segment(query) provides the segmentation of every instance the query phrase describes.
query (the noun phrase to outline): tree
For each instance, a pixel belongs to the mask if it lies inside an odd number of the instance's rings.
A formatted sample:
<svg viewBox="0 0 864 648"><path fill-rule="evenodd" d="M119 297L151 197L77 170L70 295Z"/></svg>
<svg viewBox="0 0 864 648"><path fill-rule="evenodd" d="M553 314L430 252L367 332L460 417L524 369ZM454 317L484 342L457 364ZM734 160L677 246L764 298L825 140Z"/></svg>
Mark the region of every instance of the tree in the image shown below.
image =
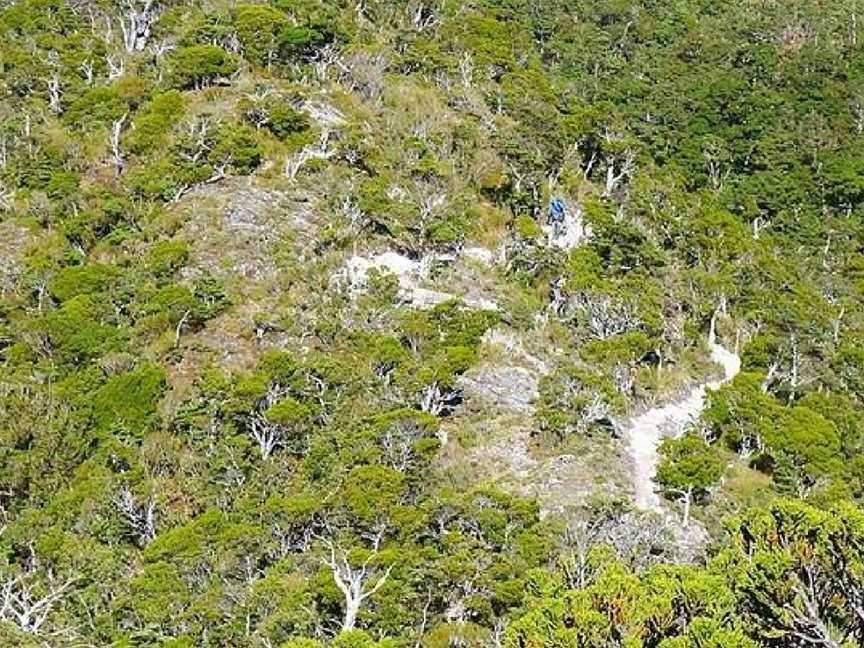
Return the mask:
<svg viewBox="0 0 864 648"><path fill-rule="evenodd" d="M143 364L134 370L113 376L102 386L92 394L92 408L94 420L99 428L106 431L126 431L134 436L142 435L156 412L157 401L166 388L166 377L163 368L150 364Z"/></svg>
<svg viewBox="0 0 864 648"><path fill-rule="evenodd" d="M176 50L170 56L171 77L175 86L182 89L192 88L199 90L212 83L218 78L228 77L237 70L237 64L233 59L223 48L213 45L200 44L187 46Z"/></svg>
<svg viewBox="0 0 864 648"><path fill-rule="evenodd" d="M764 375L750 372L742 372L729 383L707 394L707 404L702 417L711 426L712 434L729 448L745 456L758 451L764 446L766 436L782 413L781 404L770 394L763 389Z"/></svg>
<svg viewBox="0 0 864 648"><path fill-rule="evenodd" d="M153 26L158 18L162 8L156 0L122 0L120 4L121 15L119 20L125 48L128 53L140 52L144 50L150 39Z"/></svg>
<svg viewBox="0 0 864 648"><path fill-rule="evenodd" d="M334 41L338 31L337 22L338 10L335 6L316 0L308 0L301 3L282 6L293 9L294 20L285 23L278 35L278 39L281 57L288 60L298 57L312 57L317 50L326 46ZM281 3L277 3L278 9Z"/></svg>
<svg viewBox="0 0 864 648"><path fill-rule="evenodd" d="M245 57L250 61L259 65L265 65L269 68L277 58L280 46L279 35L287 21L286 15L270 7L259 5L239 5L235 10L234 25Z"/></svg>
<svg viewBox="0 0 864 648"><path fill-rule="evenodd" d="M45 633L46 622L54 609L72 594L68 590L75 581L75 577L62 581L50 577L43 583L37 576L34 570L27 570L19 574L8 573L0 577L0 618L5 622L14 624L26 633L37 635Z"/></svg>
<svg viewBox="0 0 864 648"><path fill-rule="evenodd" d="M649 644L672 648L698 646L717 648L753 648L757 646L730 617L734 612L735 600L721 576L695 568L682 567L658 567L642 573L632 573L611 556L600 553L593 557L597 572L594 582L585 587L569 589L563 587L556 575L534 574L529 584L531 591L527 605L505 632L503 644L504 648L518 648L524 646L582 646L594 648L611 645L632 645Z"/></svg>
<svg viewBox="0 0 864 648"><path fill-rule="evenodd" d="M185 106L182 94L174 89L154 95L149 101L145 103L133 118L131 128L128 137L128 145L131 151L139 155L148 153L166 145L172 127L177 124L183 115Z"/></svg>
<svg viewBox="0 0 864 648"><path fill-rule="evenodd" d="M294 648L528 648L823 648L861 645L860 501L864 500L864 30L862 0L761 2L686 0L244 0L202 3L167 0L4 0L0 13L0 645L290 646ZM688 394L715 376L703 333L720 295L724 304L719 334L741 354L745 372L713 391L693 434L666 443L656 486L687 523L695 501L737 516L726 534L713 522L682 531L679 519L632 509L612 418ZM517 406L539 385L536 411L461 398L473 372L521 376ZM570 499L591 501L599 489L613 502L562 520L560 490L574 480L581 485ZM401 272L359 274L384 256ZM491 471L502 489L471 485ZM494 298L496 314L475 307Z"/></svg>
<svg viewBox="0 0 864 648"><path fill-rule="evenodd" d="M802 496L806 494L821 481L830 480L837 477L842 473L841 456L841 441L834 423L809 408L800 405L784 411L776 425L766 437L765 458L775 462L774 480Z"/></svg>
<svg viewBox="0 0 864 648"><path fill-rule="evenodd" d="M403 474L412 473L427 465L440 445L437 435L438 421L435 417L415 410L405 408L396 410L377 416L370 422L376 435L381 449L382 459L386 465Z"/></svg>
<svg viewBox="0 0 864 648"><path fill-rule="evenodd" d="M575 365L566 365L540 380L540 405L538 413L542 426L556 434L562 439L574 432L584 434L592 432L599 428L611 426L613 414L621 402L621 396L616 391L612 381L586 368Z"/></svg>
<svg viewBox="0 0 864 648"><path fill-rule="evenodd" d="M438 416L449 413L461 398L461 391L455 384L455 378L470 366L472 353L469 349L455 348L447 349L443 358L436 358L434 365L424 367L420 369L417 375L419 394L419 406L422 411Z"/></svg>
<svg viewBox="0 0 864 648"><path fill-rule="evenodd" d="M666 493L679 496L683 503L682 525L689 526L691 503L706 496L722 477L725 468L723 459L717 449L706 442L696 432L690 432L677 439L668 439L663 442L659 450L661 460L657 470L656 479Z"/></svg>
<svg viewBox="0 0 864 648"><path fill-rule="evenodd" d="M152 498L144 502L138 502L128 486L123 486L116 498L116 504L136 541L141 547L145 547L156 537L156 518L155 514L156 504Z"/></svg>
<svg viewBox="0 0 864 648"><path fill-rule="evenodd" d="M731 521L729 527L733 535L733 546L720 559L728 571L743 619L749 631L758 641L769 641L778 638L796 645L836 648L864 642L864 558L864 515L849 502L841 502L823 510L794 500L781 500L762 510L749 511Z"/></svg>
<svg viewBox="0 0 864 648"><path fill-rule="evenodd" d="M345 599L345 608L341 631L345 632L354 630L357 620L357 616L364 601L375 594L387 581L394 565L387 566L383 571L376 569L375 562L384 533L379 532L371 539L371 549L367 550L365 557L357 567L351 564L350 553L329 539L322 540L325 547L325 554L321 561L331 570L335 583Z"/></svg>

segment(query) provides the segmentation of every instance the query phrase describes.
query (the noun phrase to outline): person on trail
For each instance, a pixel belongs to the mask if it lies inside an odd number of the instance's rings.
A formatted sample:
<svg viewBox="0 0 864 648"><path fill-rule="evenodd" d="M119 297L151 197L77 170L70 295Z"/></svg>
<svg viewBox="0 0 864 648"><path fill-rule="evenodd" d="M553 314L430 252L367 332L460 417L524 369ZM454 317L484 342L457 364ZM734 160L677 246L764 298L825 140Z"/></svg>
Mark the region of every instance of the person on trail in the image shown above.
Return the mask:
<svg viewBox="0 0 864 648"><path fill-rule="evenodd" d="M553 237L556 237L561 234L564 228L564 224L566 212L566 208L562 199L555 197L550 200L547 217L547 225L551 226L553 231Z"/></svg>

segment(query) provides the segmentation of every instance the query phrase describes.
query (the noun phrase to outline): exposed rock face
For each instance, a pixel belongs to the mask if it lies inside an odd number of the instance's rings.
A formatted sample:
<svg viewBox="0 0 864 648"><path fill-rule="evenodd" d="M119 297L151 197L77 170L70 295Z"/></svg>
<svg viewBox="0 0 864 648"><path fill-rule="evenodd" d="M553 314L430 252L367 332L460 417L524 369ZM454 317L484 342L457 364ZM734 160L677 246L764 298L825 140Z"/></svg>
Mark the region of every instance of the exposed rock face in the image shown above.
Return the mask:
<svg viewBox="0 0 864 648"><path fill-rule="evenodd" d="M591 229L584 221L581 208L577 204L566 200L563 220L560 222L544 224L542 228L547 237L547 241L550 246L569 251L577 247L591 236Z"/></svg>
<svg viewBox="0 0 864 648"><path fill-rule="evenodd" d="M665 523L671 537L676 559L680 562L695 563L703 556L710 541L710 536L707 530L697 521L691 520L687 527L682 526L677 518L667 516Z"/></svg>
<svg viewBox="0 0 864 648"><path fill-rule="evenodd" d="M551 456L532 446L532 436L536 427L534 416L539 379L549 369L546 360L529 351L520 333L503 328L494 328L484 334L482 352L484 361L461 377L459 382L464 398L464 406L446 424L452 432L467 433L471 441L467 446L454 441L444 450L443 465L468 467L474 478L489 481L510 492L538 499L542 514L561 513L583 502L590 494L599 491L620 492L623 486L614 481L616 473L598 471L594 457L581 454L564 453ZM617 453L616 445L610 442L609 453Z"/></svg>
<svg viewBox="0 0 864 648"><path fill-rule="evenodd" d="M400 287L404 289L410 289L427 276L429 271L429 262L417 261L396 252L390 251L372 256L353 255L346 263L343 276L352 290L363 290L367 284L367 274L374 269L380 271L392 273L398 279Z"/></svg>
<svg viewBox="0 0 864 648"><path fill-rule="evenodd" d="M494 301L472 293L458 294L421 287L421 283L428 279L432 266L436 263L456 261L450 257L431 255L415 260L391 250L374 256L354 255L348 259L342 271L333 278L338 282L344 282L352 292L362 292L367 286L368 273L373 269L393 274L398 280L401 299L413 307L420 309L428 309L447 301L458 299L471 308L487 310L497 310L498 306Z"/></svg>
<svg viewBox="0 0 864 648"><path fill-rule="evenodd" d="M623 485L616 482L617 475L611 471L599 474L592 457L573 454L545 455L532 446L532 434L533 424L530 412L500 410L477 412L473 416L449 419L446 424L453 438L458 438L456 431L471 430L472 444L466 447L452 440L439 461L445 469L457 466L456 474L470 473L472 483L479 481L491 483L512 493L537 498L542 514L556 513L563 514L570 508L584 503L591 494L599 492L620 493Z"/></svg>
<svg viewBox="0 0 864 648"><path fill-rule="evenodd" d="M511 331L507 331L501 328L492 328L485 333L482 339L483 343L488 347L497 347L510 358L517 360L522 364L526 366L530 366L533 370L542 375L549 371L549 367L545 361L539 358L528 351L518 336Z"/></svg>
<svg viewBox="0 0 864 648"><path fill-rule="evenodd" d="M511 433L503 438L492 440L475 449L470 460L482 465L484 470L478 472L482 473L492 467L494 472L519 482L532 483L534 471L538 466L539 462L532 456L530 448L530 430L526 427L515 426Z"/></svg>
<svg viewBox="0 0 864 648"><path fill-rule="evenodd" d="M407 296L410 304L414 307L420 309L428 309L456 298L460 299L464 304L470 308L481 310L498 310L498 305L494 301L481 297L477 297L470 295L457 295L450 293L421 288L413 288Z"/></svg>
<svg viewBox="0 0 864 648"><path fill-rule="evenodd" d="M525 368L512 366L488 366L469 372L460 378L459 384L467 399L476 399L498 410L506 410L515 412L528 413L533 411L533 403L538 395L538 380L536 375Z"/></svg>
<svg viewBox="0 0 864 648"><path fill-rule="evenodd" d="M316 101L303 103L302 109L314 120L323 127L330 128L339 128L345 124L345 117L338 109L328 103Z"/></svg>
<svg viewBox="0 0 864 648"><path fill-rule="evenodd" d="M253 281L273 280L277 274L273 254L273 246L288 236L295 237L304 231L311 232L311 218L309 205L282 192L237 179L195 189L184 197L183 210L189 212L182 232L191 245L193 271L202 269L217 275L224 274Z"/></svg>
<svg viewBox="0 0 864 648"><path fill-rule="evenodd" d="M0 222L0 296L10 289L20 273L19 259L23 252L23 248L28 239L29 231L12 223L8 222Z"/></svg>
<svg viewBox="0 0 864 648"><path fill-rule="evenodd" d="M479 246L472 246L462 249L462 255L466 258L472 260L488 267L494 266L496 253L493 251L487 248Z"/></svg>
<svg viewBox="0 0 864 648"><path fill-rule="evenodd" d="M179 404L203 364L214 362L229 370L244 370L253 366L265 343L256 337L257 322L268 317L274 310L273 302L278 296L277 285L279 270L274 252L275 246L288 242L302 254L302 249L314 238L315 224L313 205L305 200L304 194L276 189L254 179L228 178L219 183L201 186L189 191L175 207L183 224L178 237L189 243L190 264L181 271L184 279L193 280L205 274L216 278L232 291L232 299L239 293L230 310L207 322L200 330L184 333L184 352L182 361L171 368L170 379L174 391L168 398Z"/></svg>

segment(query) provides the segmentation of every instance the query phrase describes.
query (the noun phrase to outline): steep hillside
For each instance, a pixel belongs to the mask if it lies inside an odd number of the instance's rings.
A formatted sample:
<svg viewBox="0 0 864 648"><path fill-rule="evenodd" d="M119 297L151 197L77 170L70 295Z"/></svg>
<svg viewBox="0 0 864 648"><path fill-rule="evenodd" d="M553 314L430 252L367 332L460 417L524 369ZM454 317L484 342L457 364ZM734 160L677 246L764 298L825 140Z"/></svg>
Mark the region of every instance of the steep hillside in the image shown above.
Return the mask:
<svg viewBox="0 0 864 648"><path fill-rule="evenodd" d="M864 25L861 0L766 2L683 0L277 0L239 3L174 0L4 0L0 13L0 644L19 646L491 647L850 648L864 643Z"/></svg>

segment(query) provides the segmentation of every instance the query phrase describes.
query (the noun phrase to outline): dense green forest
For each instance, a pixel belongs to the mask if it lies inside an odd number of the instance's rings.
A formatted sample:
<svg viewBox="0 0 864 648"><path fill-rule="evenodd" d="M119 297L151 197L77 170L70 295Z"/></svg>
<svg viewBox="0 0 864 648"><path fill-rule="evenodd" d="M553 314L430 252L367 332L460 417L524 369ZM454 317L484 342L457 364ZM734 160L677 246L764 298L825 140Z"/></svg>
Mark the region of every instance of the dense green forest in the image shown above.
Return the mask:
<svg viewBox="0 0 864 648"><path fill-rule="evenodd" d="M0 645L345 648L852 648L864 645L864 0L746 0L0 0ZM626 421L715 378L697 418L661 441L650 478L657 504L638 506ZM720 385L716 348L741 360Z"/></svg>

